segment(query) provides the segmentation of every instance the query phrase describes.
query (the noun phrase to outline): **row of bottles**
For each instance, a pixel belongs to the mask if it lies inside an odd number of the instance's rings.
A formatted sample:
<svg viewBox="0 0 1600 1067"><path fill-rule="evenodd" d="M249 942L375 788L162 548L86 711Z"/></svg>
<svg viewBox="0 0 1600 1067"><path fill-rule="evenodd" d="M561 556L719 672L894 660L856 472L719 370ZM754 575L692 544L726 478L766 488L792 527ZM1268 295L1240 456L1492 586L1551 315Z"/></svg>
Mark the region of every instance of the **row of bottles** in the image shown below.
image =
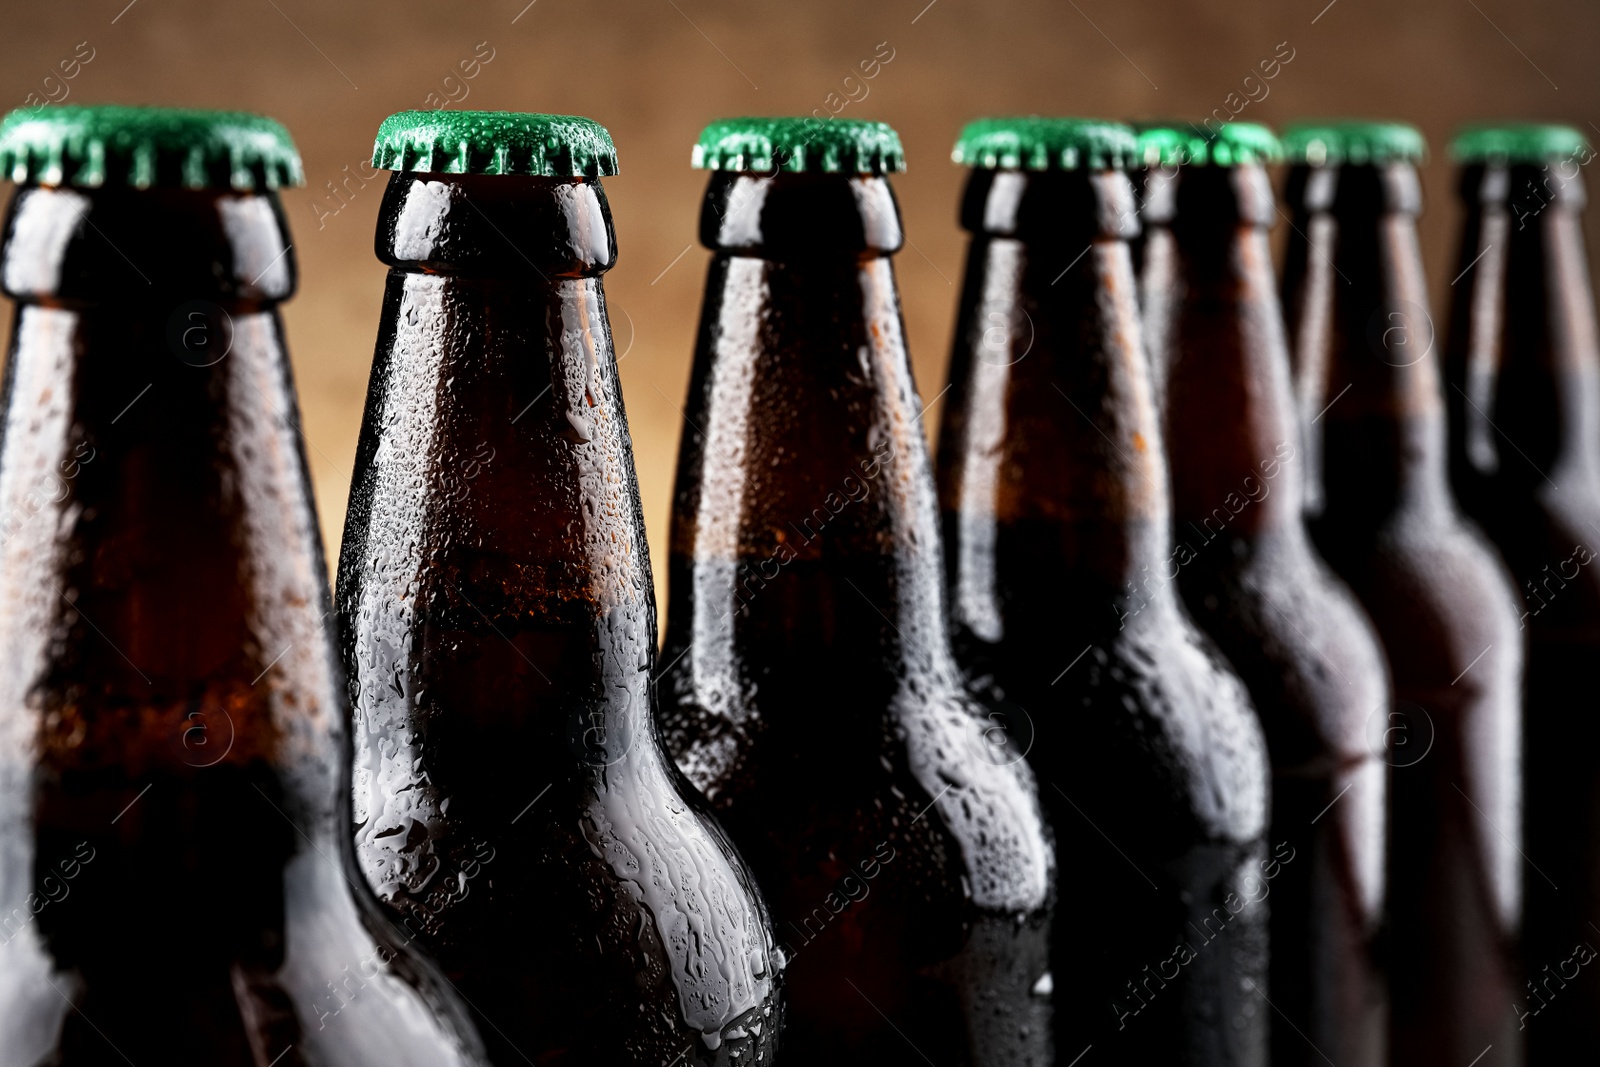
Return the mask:
<svg viewBox="0 0 1600 1067"><path fill-rule="evenodd" d="M659 655L649 558L602 282L618 251L601 179L618 172L610 135L586 118L493 112L400 112L379 129L373 164L391 170L376 247L389 274L334 594L326 588L277 306L297 284L276 188L300 181L300 160L282 126L242 113L59 106L0 125L0 164L17 182L0 267L17 312L0 444L0 928L0 1065L695 1064L1522 1064L1600 1048L1585 925L1600 909L1600 799L1579 678L1600 638L1600 597L1583 528L1600 519L1600 360L1579 226L1581 137L1561 127L1484 127L1457 140L1469 215L1448 342L1448 408L1416 243L1418 134L1399 125L1224 126L1219 132L1065 119L981 120L962 132L954 157L972 168L959 217L971 235L936 474L924 442L891 261L905 240L888 176L905 168L899 138L883 123L739 118L707 127L692 160L711 174L699 225L710 258L673 503L667 635ZM1291 236L1280 305L1267 236L1278 210L1266 169L1288 151ZM1496 551L1453 503L1451 483L1527 589L1521 605Z"/></svg>

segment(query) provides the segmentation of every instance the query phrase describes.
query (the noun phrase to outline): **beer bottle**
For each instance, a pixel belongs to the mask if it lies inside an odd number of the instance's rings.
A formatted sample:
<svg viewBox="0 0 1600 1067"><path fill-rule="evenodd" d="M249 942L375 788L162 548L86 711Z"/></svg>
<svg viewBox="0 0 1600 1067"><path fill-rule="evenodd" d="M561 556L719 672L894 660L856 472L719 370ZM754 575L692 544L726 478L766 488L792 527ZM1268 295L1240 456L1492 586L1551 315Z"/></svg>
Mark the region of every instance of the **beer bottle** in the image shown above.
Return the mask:
<svg viewBox="0 0 1600 1067"><path fill-rule="evenodd" d="M392 916L431 950L470 1003L495 1063L770 1064L778 1042L780 963L762 904L740 859L661 747L652 709L656 627L653 588L630 443L601 278L617 259L613 227L600 178L618 172L608 131L588 118L498 112L414 111L390 115L377 134L373 165L393 170L380 211L376 253L390 268L340 560L337 605L355 715L356 844L361 869Z"/></svg>
<svg viewBox="0 0 1600 1067"><path fill-rule="evenodd" d="M297 271L275 189L303 181L298 153L278 122L244 113L113 107L56 107L15 111L0 126L0 169L19 184L5 222L0 278L17 307L5 392L0 468L0 1005L0 1063L8 1067L169 1064L178 1067L460 1065L481 1063L469 1023L436 970L408 949L352 875L346 720L322 557L277 305L294 291Z"/></svg>
<svg viewBox="0 0 1600 1067"><path fill-rule="evenodd" d="M1391 1061L1408 1065L1454 1065L1480 1058L1480 1067L1521 1064L1521 1042L1513 1009L1512 954L1521 914L1520 796L1520 717L1523 649L1514 594L1499 558L1476 527L1460 514L1448 487L1445 410L1416 230L1421 198L1416 166L1425 151L1422 136L1410 126L1387 123L1296 125L1285 134L1293 224L1284 281L1308 437L1321 438L1323 498L1312 531L1324 556L1355 590L1379 632L1393 675L1395 702L1385 731L1391 764L1390 911Z"/></svg>
<svg viewBox="0 0 1600 1067"><path fill-rule="evenodd" d="M665 721L670 747L757 872L788 960L786 1055L795 1064L983 1066L1051 1064L1049 938L1054 857L1016 723L967 694L945 636L935 500L891 260L905 241L887 174L904 168L899 137L882 122L757 118L715 122L702 133L692 160L712 172L699 223L701 241L712 250L673 501Z"/></svg>
<svg viewBox="0 0 1600 1067"><path fill-rule="evenodd" d="M1580 218L1586 196L1579 167L1594 156L1583 135L1568 126L1504 125L1466 129L1454 143L1466 213L1447 346L1454 483L1464 506L1499 547L1523 594L1521 623L1528 642L1524 764L1528 770L1523 821L1528 862L1522 986L1514 992L1531 1064L1568 1064L1600 1050L1600 968L1588 966L1600 944L1600 841L1600 719L1586 710L1595 667L1600 661L1600 570L1591 565L1600 551L1600 345Z"/></svg>
<svg viewBox="0 0 1600 1067"><path fill-rule="evenodd" d="M1058 1060L1067 1063L1090 1047L1105 1062L1259 1067L1267 1062L1267 896L1284 863L1311 860L1267 853L1268 767L1261 728L1241 682L1189 619L1176 588L1167 467L1142 338L1127 240L1138 224L1125 171L1136 157L1132 129L1089 119L984 119L966 127L954 156L971 167L960 222L971 234L940 447L941 500L950 554L947 574L957 646L974 672L987 677L1035 728L1030 761L1055 830L1061 876L1052 952Z"/></svg>
<svg viewBox="0 0 1600 1067"><path fill-rule="evenodd" d="M1301 512L1300 437L1290 389L1288 352L1268 239L1276 213L1265 165L1282 159L1273 133L1257 124L1228 123L1211 135L1192 131L1164 155L1171 169L1152 173L1145 218L1156 217L1172 236L1172 256L1149 261L1144 281L1146 337L1166 339L1165 351L1151 350L1152 363L1168 368L1166 430L1171 466L1176 541L1193 557L1179 569L1178 584L1188 609L1244 680L1262 723L1274 772L1270 841L1296 855L1272 884L1270 998L1282 1018L1272 1026L1272 1062L1279 1067L1324 1063L1323 1055L1344 1067L1386 1065L1387 996L1376 942L1383 920L1387 773L1380 740L1388 725L1389 680L1377 636L1352 594L1313 549Z"/></svg>

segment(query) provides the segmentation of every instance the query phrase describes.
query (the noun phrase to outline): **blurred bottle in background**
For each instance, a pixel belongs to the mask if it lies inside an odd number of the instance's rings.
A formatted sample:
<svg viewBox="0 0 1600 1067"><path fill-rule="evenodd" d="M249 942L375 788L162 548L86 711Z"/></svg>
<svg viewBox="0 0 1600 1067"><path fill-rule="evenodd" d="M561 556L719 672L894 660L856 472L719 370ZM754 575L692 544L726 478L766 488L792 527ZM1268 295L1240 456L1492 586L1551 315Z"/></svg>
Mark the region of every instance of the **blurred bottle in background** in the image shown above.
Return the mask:
<svg viewBox="0 0 1600 1067"><path fill-rule="evenodd" d="M1145 208L1152 177L1173 177L1177 164L1173 163L1176 146L1188 138L1189 123L1163 120L1148 120L1130 123L1139 139L1135 162L1126 170L1133 192L1133 204L1140 223L1136 233L1128 238L1136 278L1143 278L1146 250L1153 247L1155 256L1171 255L1172 236L1164 218L1147 216ZM1162 386L1161 369L1152 365L1152 374L1159 411ZM1160 346L1152 345L1147 331L1145 348L1152 350Z"/></svg>
<svg viewBox="0 0 1600 1067"><path fill-rule="evenodd" d="M1177 594L1167 467L1141 332L1128 241L1138 225L1126 168L1136 164L1135 135L1130 127L1088 119L984 119L965 128L954 157L972 167L959 217L972 236L958 317L939 463L954 635L963 659L1033 731L1030 755L1050 814L1062 863L1052 957L1059 1063L1092 1049L1107 1062L1263 1066L1267 1061L1267 895L1285 863L1313 861L1267 850L1268 772L1263 734L1243 686L1190 620Z"/></svg>
<svg viewBox="0 0 1600 1067"><path fill-rule="evenodd" d="M1170 252L1148 258L1142 282L1146 337L1164 339L1149 355L1167 376L1166 438L1171 462L1176 543L1190 555L1177 574L1186 605L1246 683L1265 732L1273 767L1271 842L1296 856L1272 885L1270 1001L1283 1018L1274 1020L1272 1062L1278 1067L1334 1062L1344 1067L1377 1067L1387 1062L1387 996L1377 940L1383 925L1387 773L1381 744L1389 713L1389 679L1377 637L1353 595L1316 554L1302 518L1300 430L1291 392L1288 350L1267 233L1277 217L1265 164L1281 160L1281 148L1269 129L1233 122L1211 136L1181 127L1145 130L1140 143L1167 166L1150 170L1143 216L1170 234Z"/></svg>
<svg viewBox="0 0 1600 1067"><path fill-rule="evenodd" d="M1293 218L1283 282L1301 411L1306 420L1308 474L1321 491L1313 498L1313 532L1321 552L1358 595L1380 634L1394 678L1396 703L1383 730L1392 764L1389 890L1391 923L1392 1060L1395 1064L1509 1066L1523 1062L1514 998L1514 948L1521 919L1521 698L1523 651L1516 598L1503 564L1477 528L1459 514L1448 485L1445 405L1416 229L1422 199L1416 168L1426 148L1416 129L1398 123L1297 124L1284 134L1290 169L1286 196Z"/></svg>
<svg viewBox="0 0 1600 1067"><path fill-rule="evenodd" d="M0 128L0 169L21 184L8 211L0 268L6 294L18 302L6 384L0 470L0 1013L0 1066L170 1064L180 1067L457 1067L482 1062L470 1025L436 970L406 949L352 873L346 722L322 555L277 305L294 291L297 271L275 189L301 182L301 161L286 131L271 119L240 113L111 107L65 107L13 113Z"/></svg>
<svg viewBox="0 0 1600 1067"><path fill-rule="evenodd" d="M1043 1066L1052 1063L1049 946L1054 856L1019 737L1003 714L984 711L964 689L945 634L936 505L891 259L905 241L887 174L905 166L898 136L882 123L835 119L732 119L708 126L694 151L694 165L713 170L699 220L701 242L712 250L673 503L665 722L670 747L756 870L789 961L785 1056L795 1063Z"/></svg>
<svg viewBox="0 0 1600 1067"><path fill-rule="evenodd" d="M779 1041L780 962L763 908L741 860L661 747L653 713L655 610L644 528L601 278L616 260L615 237L600 177L617 173L610 134L587 118L497 112L425 111L394 114L380 127L373 162L392 171L379 218L377 254L390 268L340 560L337 607L355 716L355 831L360 868L396 921L433 952L470 1003L495 1063L769 1065Z"/></svg>
<svg viewBox="0 0 1600 1067"><path fill-rule="evenodd" d="M1189 123L1151 120L1132 124L1138 135L1137 164L1127 171L1135 193L1135 209L1139 223L1136 234L1128 239L1140 288L1141 322L1158 416L1164 418L1166 378L1165 358L1172 344L1164 331L1174 324L1167 293L1159 285L1146 291L1145 277L1165 281L1177 271L1175 238L1171 228L1173 199L1168 189L1174 188L1180 161L1191 155L1192 142L1205 136L1194 132ZM1148 201L1153 192L1161 201L1153 205Z"/></svg>
<svg viewBox="0 0 1600 1067"><path fill-rule="evenodd" d="M1580 215L1587 197L1579 168L1594 155L1583 135L1568 126L1494 125L1464 130L1453 145L1466 215L1456 269L1447 349L1454 485L1464 507L1497 543L1523 594L1521 622L1528 641L1524 753L1526 775L1523 848L1534 870L1527 874L1522 986L1515 994L1532 1064L1568 1064L1600 1051L1600 967L1591 966L1600 944L1600 857L1600 719L1592 685L1600 657L1600 568L1591 565L1600 553L1600 345Z"/></svg>

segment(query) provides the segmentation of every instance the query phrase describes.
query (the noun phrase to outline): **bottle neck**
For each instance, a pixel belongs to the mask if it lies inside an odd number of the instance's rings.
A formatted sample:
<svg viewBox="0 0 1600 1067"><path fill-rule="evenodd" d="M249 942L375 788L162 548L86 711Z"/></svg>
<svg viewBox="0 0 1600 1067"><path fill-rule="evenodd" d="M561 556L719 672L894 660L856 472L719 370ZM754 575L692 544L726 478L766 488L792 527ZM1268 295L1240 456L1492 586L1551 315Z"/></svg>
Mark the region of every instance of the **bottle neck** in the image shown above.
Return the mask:
<svg viewBox="0 0 1600 1067"><path fill-rule="evenodd" d="M1416 226L1422 200L1415 168L1402 162L1379 166L1295 167L1289 185L1297 239L1291 242L1285 274L1296 354L1300 407L1317 485L1308 489L1308 510L1343 528L1374 528L1397 512L1442 516L1454 508L1447 488L1445 418L1434 325L1429 309Z"/></svg>
<svg viewBox="0 0 1600 1067"><path fill-rule="evenodd" d="M438 717L474 723L496 716L532 772L567 777L575 765L600 770L652 755L649 679L654 653L654 604L640 503L600 275L616 257L609 216L599 183L535 178L395 175L379 223L379 256L391 265L340 561L339 607L354 648L358 722L369 749L421 742L415 737L389 738L386 724ZM373 778L357 774L357 814L384 808L383 773L410 774L409 762L390 758Z"/></svg>
<svg viewBox="0 0 1600 1067"><path fill-rule="evenodd" d="M163 190L157 195L26 188L13 200L3 256L7 290L20 299L8 377L0 466L1 684L12 707L38 714L8 716L6 753L29 753L58 782L74 781L104 812L106 825L141 787L210 789L219 811L240 804L240 827L251 825L262 791L322 848L344 848L343 753L344 704L325 610L325 573L299 438L299 422L279 320L265 297L292 287L293 270L274 197ZM275 245L281 258L252 289L241 268ZM283 819L269 810L274 834Z"/></svg>
<svg viewBox="0 0 1600 1067"><path fill-rule="evenodd" d="M1460 190L1467 211L1457 270L1462 277L1453 288L1448 364L1452 384L1452 461L1466 482L1492 483L1501 491L1521 495L1549 490L1600 495L1600 344L1581 225L1585 190L1575 162L1463 168Z"/></svg>
<svg viewBox="0 0 1600 1067"><path fill-rule="evenodd" d="M669 657L690 649L689 670L707 691L738 662L753 663L769 678L807 671L818 655L860 680L948 671L933 489L890 256L902 240L889 184L882 177L714 175L702 215L701 235L714 251L688 400L674 506Z"/></svg>
<svg viewBox="0 0 1600 1067"><path fill-rule="evenodd" d="M1128 238L1137 230L1128 178L1120 172L1057 172L975 171L968 183L961 219L974 235L968 255L941 447L941 496L953 549L952 577L957 625L991 642L1000 638L1008 615L1050 617L1031 610L1051 602L1086 605L1073 617L1115 629L1130 597L1173 603L1169 582L1161 579L1171 555L1167 469L1137 312Z"/></svg>
<svg viewBox="0 0 1600 1067"><path fill-rule="evenodd" d="M1269 179L1261 165L1186 167L1173 180L1172 254L1150 257L1145 278L1147 335L1153 364L1166 368L1165 424L1172 475L1174 517L1178 541L1293 535L1301 529L1300 441L1289 378L1289 359L1267 234L1276 214Z"/></svg>

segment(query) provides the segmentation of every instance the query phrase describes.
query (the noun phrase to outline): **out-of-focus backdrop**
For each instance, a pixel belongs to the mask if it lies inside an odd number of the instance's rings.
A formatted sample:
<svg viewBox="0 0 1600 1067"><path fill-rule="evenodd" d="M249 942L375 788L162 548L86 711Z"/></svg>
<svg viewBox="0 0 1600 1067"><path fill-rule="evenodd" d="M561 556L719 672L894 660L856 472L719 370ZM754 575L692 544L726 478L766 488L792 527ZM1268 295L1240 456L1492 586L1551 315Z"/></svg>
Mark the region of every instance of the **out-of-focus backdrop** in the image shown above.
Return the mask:
<svg viewBox="0 0 1600 1067"><path fill-rule="evenodd" d="M1454 269L1457 211L1446 141L1458 123L1486 117L1566 120L1600 141L1600 6L1588 0L885 0L489 0L475 4L400 0L97 0L49 3L8 2L0 36L0 104L112 102L237 108L266 112L287 124L303 152L309 186L283 195L301 273L300 294L284 308L316 493L331 562L337 550L385 276L371 249L385 174L366 169L379 120L394 110L440 106L557 112L592 116L613 132L622 174L607 181L621 260L606 280L658 582L664 578L666 517L707 254L694 240L704 174L688 169L690 146L707 120L736 114L825 114L886 120L903 135L911 170L895 179L909 240L898 267L910 343L924 399L942 391L965 243L954 219L964 172L948 160L959 125L978 115L1032 113L1118 117L1227 117L1281 124L1297 116L1390 116L1418 123L1434 148L1423 176L1429 206L1421 229L1438 320ZM1587 221L1591 248L1600 240L1600 208ZM926 414L931 435L941 409L937 400Z"/></svg>

